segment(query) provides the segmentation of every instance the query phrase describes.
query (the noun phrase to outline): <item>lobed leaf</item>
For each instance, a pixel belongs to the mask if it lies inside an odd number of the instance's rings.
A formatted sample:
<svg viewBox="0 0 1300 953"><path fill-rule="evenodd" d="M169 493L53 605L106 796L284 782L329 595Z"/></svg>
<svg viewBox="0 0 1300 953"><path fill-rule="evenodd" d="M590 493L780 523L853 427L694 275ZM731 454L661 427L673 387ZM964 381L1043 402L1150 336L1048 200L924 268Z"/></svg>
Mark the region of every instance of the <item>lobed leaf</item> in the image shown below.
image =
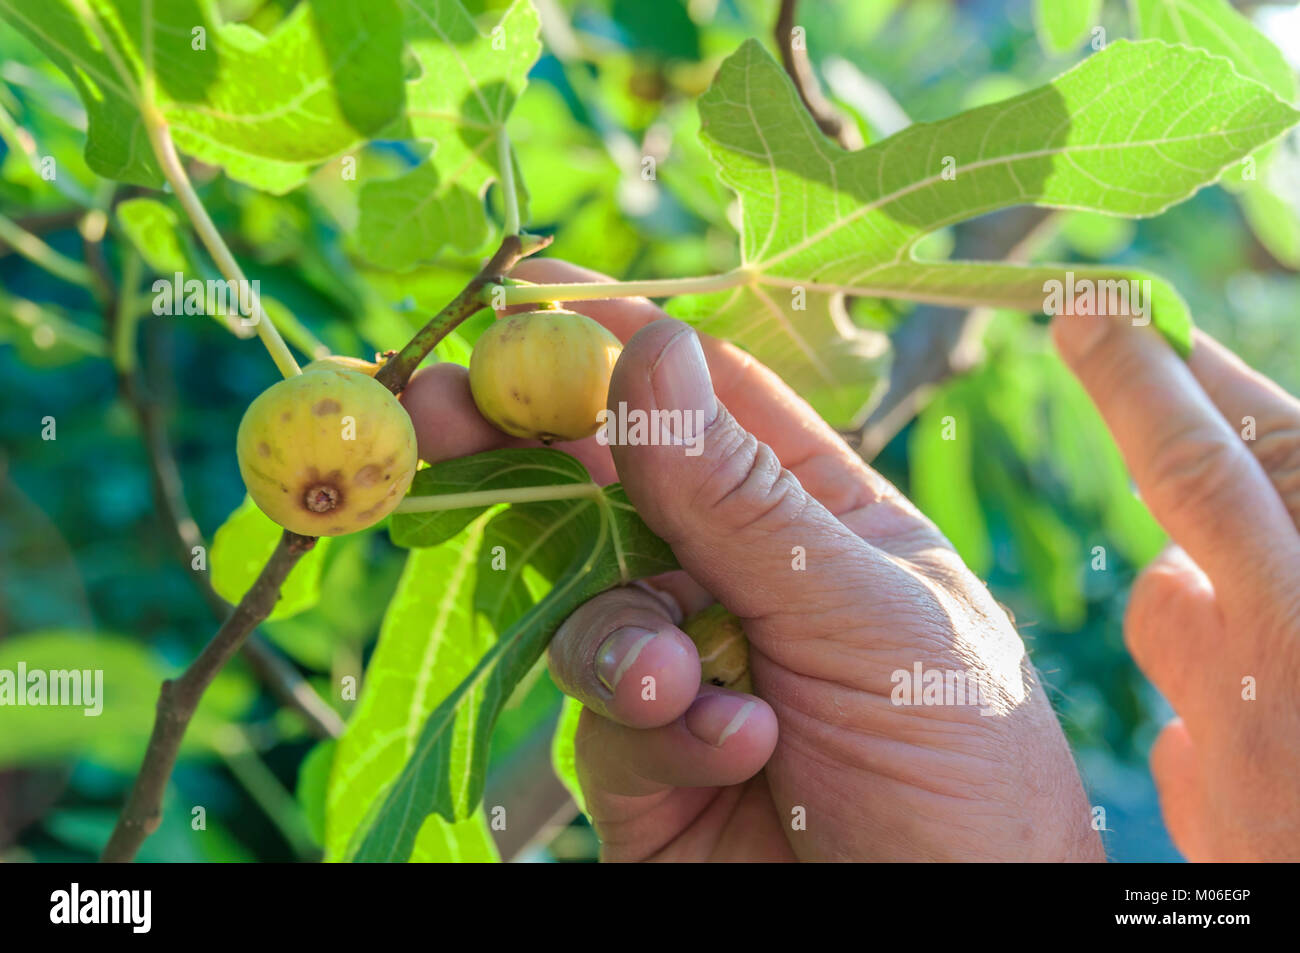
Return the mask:
<svg viewBox="0 0 1300 953"><path fill-rule="evenodd" d="M221 167L233 178L271 192L284 192L303 182L312 166L372 138L395 119L402 103L401 22L394 0L304 0L268 35L221 19L211 0L47 0L0 0L0 12L69 76L88 113L87 162L100 176L158 188L163 181L139 112L150 88L180 150Z"/></svg>
<svg viewBox="0 0 1300 953"><path fill-rule="evenodd" d="M503 596L512 606L520 604L521 566L529 564L551 579L555 587L504 631L462 681L433 709L403 770L354 839L348 853L357 861L396 860L409 856L425 816L435 811L450 822L468 817L481 799L493 726L511 693L537 662L557 627L580 603L613 586L676 568L670 549L645 526L618 485L600 488L592 484L592 492L569 499L519 503L494 518L485 530L483 549L491 559L491 546L502 545L517 580L491 583L481 606ZM484 464L494 467L516 486L526 472L565 484L577 464L560 463L565 455L553 450L492 451L469 459L477 468L470 485L487 486L492 479ZM493 575L480 555L480 575ZM447 528L429 531L431 538Z"/></svg>
<svg viewBox="0 0 1300 953"><path fill-rule="evenodd" d="M847 153L820 134L783 70L756 41L749 41L723 63L708 93L700 99L701 134L724 182L736 192L741 206L741 267L744 284L723 293L672 302L672 310L715 334L733 339L771 366L833 422L843 422L850 408L837 392L872 376L873 355L862 332L828 310L842 293L972 306L998 303L1039 312L1044 302L1022 294L1039 276L1007 266L964 263L941 265L916 261L912 251L925 235L947 225L1009 206L1027 204L1137 216L1154 215L1218 178L1225 168L1294 124L1300 114L1256 82L1243 78L1221 57L1159 41L1116 42L1041 88L937 122L916 124L866 149ZM1156 312L1155 323L1177 342L1191 335L1185 307ZM1006 280L1016 283L1014 304L999 291ZM1166 290L1160 300L1171 303L1177 296Z"/></svg>
<svg viewBox="0 0 1300 953"><path fill-rule="evenodd" d="M475 557L482 534L480 527L470 527L440 546L412 550L385 616L378 644L368 666L359 703L336 747L326 798L326 858L340 860L373 805L402 770L420 738L421 729L431 712L461 681L494 640L492 630L478 619L471 604ZM468 819L451 824L436 816L418 818L413 835L412 860L494 860L497 854L480 812L465 811ZM469 769L465 738L459 738L448 767L460 773Z"/></svg>
<svg viewBox="0 0 1300 953"><path fill-rule="evenodd" d="M447 244L465 253L478 248L489 234L483 197L489 183L500 175L498 141L515 102L525 86L528 71L540 55L539 16L529 0L515 0L489 35L482 34L459 0L399 0L404 17L403 32L420 74L406 84L406 108L399 134L404 138L434 141L434 155L401 177L365 183L360 196L359 251L374 264L401 271L431 258Z"/></svg>

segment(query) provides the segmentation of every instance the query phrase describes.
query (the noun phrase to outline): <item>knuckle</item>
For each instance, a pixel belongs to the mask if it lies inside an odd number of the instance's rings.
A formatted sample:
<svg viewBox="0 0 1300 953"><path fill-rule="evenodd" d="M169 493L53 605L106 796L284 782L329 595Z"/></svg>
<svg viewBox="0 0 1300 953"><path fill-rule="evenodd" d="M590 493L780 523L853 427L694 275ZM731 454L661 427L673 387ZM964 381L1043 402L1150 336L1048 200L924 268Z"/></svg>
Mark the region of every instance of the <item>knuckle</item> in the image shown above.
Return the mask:
<svg viewBox="0 0 1300 953"><path fill-rule="evenodd" d="M1171 508L1193 515L1216 511L1214 507L1236 491L1234 483L1240 475L1242 458L1245 451L1242 444L1206 426L1197 425L1178 430L1158 446L1153 456L1149 474L1153 485L1159 488Z"/></svg>
<svg viewBox="0 0 1300 953"><path fill-rule="evenodd" d="M717 531L733 533L748 529L784 526L797 519L809 500L797 478L783 468L775 453L768 446L742 430L718 454L712 469L697 491L696 502L710 517Z"/></svg>
<svg viewBox="0 0 1300 953"><path fill-rule="evenodd" d="M1258 437L1253 449L1256 457L1281 495L1293 517L1300 524L1300 426L1291 425L1268 430Z"/></svg>

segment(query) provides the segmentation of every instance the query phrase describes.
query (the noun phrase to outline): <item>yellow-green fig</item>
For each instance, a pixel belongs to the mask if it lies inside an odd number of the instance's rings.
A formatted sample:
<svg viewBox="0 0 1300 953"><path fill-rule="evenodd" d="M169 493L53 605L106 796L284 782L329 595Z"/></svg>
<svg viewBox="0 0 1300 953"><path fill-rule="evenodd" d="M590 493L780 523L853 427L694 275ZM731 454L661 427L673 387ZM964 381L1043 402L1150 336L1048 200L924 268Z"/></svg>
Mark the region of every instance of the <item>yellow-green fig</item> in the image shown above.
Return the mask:
<svg viewBox="0 0 1300 953"><path fill-rule="evenodd" d="M470 389L479 411L497 428L509 434L548 442L577 440L594 434L601 426L597 416L605 407L611 374L622 348L618 339L595 320L583 315L559 309L530 312L498 320L480 337L472 352L469 370Z"/></svg>
<svg viewBox="0 0 1300 953"><path fill-rule="evenodd" d="M306 536L333 536L359 531L377 522L393 510L409 488L417 466L416 438L411 420L394 395L372 377L335 363L317 362L310 371L274 384L249 404L237 434L237 454L241 475L252 499L267 516L287 529Z"/></svg>
<svg viewBox="0 0 1300 953"><path fill-rule="evenodd" d="M739 619L720 604L715 604L687 618L682 627L696 645L701 664L701 682L751 694L753 690L750 674L748 642Z"/></svg>

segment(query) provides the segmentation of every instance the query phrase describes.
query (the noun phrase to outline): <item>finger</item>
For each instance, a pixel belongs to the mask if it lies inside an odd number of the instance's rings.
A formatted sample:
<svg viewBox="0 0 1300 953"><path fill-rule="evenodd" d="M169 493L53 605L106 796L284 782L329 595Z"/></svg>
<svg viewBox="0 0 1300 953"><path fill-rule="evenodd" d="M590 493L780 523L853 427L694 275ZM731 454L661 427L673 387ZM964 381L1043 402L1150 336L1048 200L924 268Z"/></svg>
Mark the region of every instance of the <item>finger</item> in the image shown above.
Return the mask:
<svg viewBox="0 0 1300 953"><path fill-rule="evenodd" d="M1300 529L1300 401L1254 370L1208 335L1198 330L1193 351L1188 362L1193 373L1222 413L1228 424L1243 440L1262 466L1290 514L1294 525Z"/></svg>
<svg viewBox="0 0 1300 953"><path fill-rule="evenodd" d="M583 790L593 792L593 796L644 797L677 787L718 787L741 783L760 771L776 747L777 723L773 710L760 699L706 685L682 717L664 726L641 730L622 725L584 709L574 742L578 771Z"/></svg>
<svg viewBox="0 0 1300 953"><path fill-rule="evenodd" d="M1204 806L1204 790L1196 752L1186 726L1182 720L1175 719L1164 726L1153 745L1150 755L1151 770L1158 792L1162 815L1173 842L1188 861L1204 861L1213 859L1205 847L1204 828L1210 821Z"/></svg>
<svg viewBox="0 0 1300 953"><path fill-rule="evenodd" d="M467 369L457 364L442 363L418 370L399 398L410 416L416 433L419 456L429 464L501 448L542 447L541 442L507 435L486 420L477 408L470 389ZM589 440L555 443L553 447L573 455L583 464L596 482L604 486L615 479L613 464L607 449Z"/></svg>
<svg viewBox="0 0 1300 953"><path fill-rule="evenodd" d="M773 372L740 348L707 335L699 335L717 395L743 427L768 445L787 469L799 477L805 488L834 514L845 517L885 500L890 503L876 518L892 517L891 509L905 513L909 527L922 517L887 481L863 462L814 410ZM566 308L591 316L626 343L645 326L667 316L645 297L563 302ZM611 281L607 276L558 260L529 258L516 267L513 275L542 285ZM859 532L877 532L861 515L852 517ZM894 527L887 518L879 532L890 533Z"/></svg>
<svg viewBox="0 0 1300 953"><path fill-rule="evenodd" d="M1176 710L1194 721L1200 721L1206 692L1205 664L1223 653L1223 624L1212 583L1181 549L1172 545L1144 569L1133 586L1124 621L1125 642L1137 665Z"/></svg>
<svg viewBox="0 0 1300 953"><path fill-rule="evenodd" d="M1104 318L1061 315L1053 323L1054 336L1064 359L1085 386L1116 440L1153 515L1214 581L1233 583L1224 588L1253 599L1261 597L1259 563L1269 559L1281 560L1282 570L1266 581L1272 588L1293 571L1300 542L1285 508L1263 471L1193 377L1189 368L1153 330Z"/></svg>
<svg viewBox="0 0 1300 953"><path fill-rule="evenodd" d="M562 690L581 701L586 709L621 724L637 728L659 727L675 721L687 711L700 689L700 661L692 640L677 627L665 603L640 587L624 587L601 594L577 609L560 627L548 648L551 675Z"/></svg>
<svg viewBox="0 0 1300 953"><path fill-rule="evenodd" d="M433 463L506 447L521 447L530 445L529 441L507 435L492 425L482 416L474 402L469 387L467 369L457 364L441 363L416 371L399 399L411 418L416 434L420 459Z"/></svg>
<svg viewBox="0 0 1300 953"><path fill-rule="evenodd" d="M799 617L799 630L815 636L832 629L840 633L861 622L860 595L874 586L895 584L906 572L873 546L865 542L809 494L769 448L743 429L715 397L698 336L682 323L665 319L646 327L629 342L615 368L610 393L611 408L620 402L649 414L667 410L675 414L679 435L686 435L688 420L694 437L684 443L646 442L613 445L615 463L631 500L646 523L672 547L682 567L737 615L750 620L779 615ZM798 554L806 556L806 572L798 567Z"/></svg>

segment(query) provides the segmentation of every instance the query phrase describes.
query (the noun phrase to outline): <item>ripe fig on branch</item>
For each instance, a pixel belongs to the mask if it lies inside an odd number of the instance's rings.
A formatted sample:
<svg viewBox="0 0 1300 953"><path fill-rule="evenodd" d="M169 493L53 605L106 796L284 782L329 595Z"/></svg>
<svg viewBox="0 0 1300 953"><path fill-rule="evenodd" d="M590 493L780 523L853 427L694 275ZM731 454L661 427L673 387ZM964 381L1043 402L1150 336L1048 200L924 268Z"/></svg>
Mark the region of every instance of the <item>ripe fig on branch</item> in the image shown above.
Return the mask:
<svg viewBox="0 0 1300 953"><path fill-rule="evenodd" d="M333 536L359 531L379 521L396 507L410 486L417 464L416 440L411 420L394 395L374 378L330 360L313 362L303 374L275 383L249 404L237 434L237 453L241 475L251 497L267 516L288 530L306 536Z"/></svg>
<svg viewBox="0 0 1300 953"><path fill-rule="evenodd" d="M548 442L577 440L592 435L599 429L598 413L605 408L611 374L621 351L621 343L611 332L589 317L562 309L525 313L498 320L479 338L471 356L469 371L471 391L478 409L495 427L509 434Z"/></svg>
<svg viewBox="0 0 1300 953"><path fill-rule="evenodd" d="M720 604L715 604L691 616L683 623L682 628L695 644L701 661L701 682L751 694L753 690L749 667L749 644L739 619Z"/></svg>

